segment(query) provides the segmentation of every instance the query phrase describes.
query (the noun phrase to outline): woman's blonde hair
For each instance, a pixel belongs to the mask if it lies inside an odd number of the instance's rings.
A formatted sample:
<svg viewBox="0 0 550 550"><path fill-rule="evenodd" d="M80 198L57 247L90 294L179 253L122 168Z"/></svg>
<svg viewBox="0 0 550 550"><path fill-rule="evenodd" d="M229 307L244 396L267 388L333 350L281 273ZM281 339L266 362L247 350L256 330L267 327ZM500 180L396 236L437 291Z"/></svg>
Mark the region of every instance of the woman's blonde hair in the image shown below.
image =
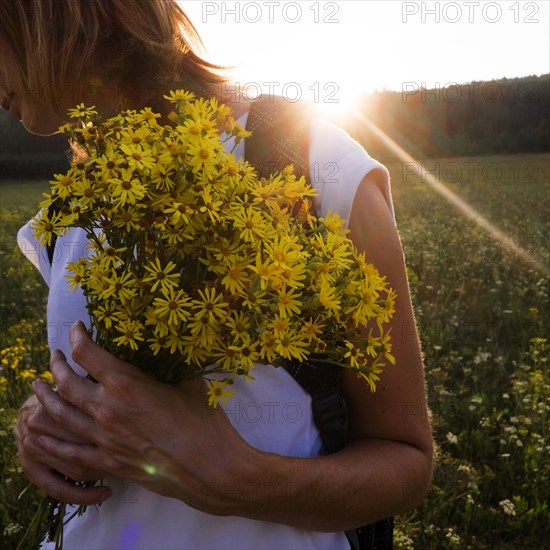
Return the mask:
<svg viewBox="0 0 550 550"><path fill-rule="evenodd" d="M222 67L210 63L203 58L204 47L198 32L176 0L0 0L0 40L13 56L20 68L19 82L29 93L38 94L50 101L69 86L80 87L78 94L82 97L82 86L95 86L100 91L102 83L111 89L102 91L120 97L139 99L146 104L159 93L159 87L168 88L176 83L203 96L208 84L219 84L227 79Z"/></svg>

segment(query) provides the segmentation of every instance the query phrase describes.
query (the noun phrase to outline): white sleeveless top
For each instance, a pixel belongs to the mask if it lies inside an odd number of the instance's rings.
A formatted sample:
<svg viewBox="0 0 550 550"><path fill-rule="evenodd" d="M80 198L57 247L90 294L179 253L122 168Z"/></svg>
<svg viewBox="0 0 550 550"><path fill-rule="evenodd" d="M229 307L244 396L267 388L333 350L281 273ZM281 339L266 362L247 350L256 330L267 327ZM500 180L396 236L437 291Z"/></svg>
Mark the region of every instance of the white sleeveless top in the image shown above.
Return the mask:
<svg viewBox="0 0 550 550"><path fill-rule="evenodd" d="M283 525L234 516L223 517L211 515L194 509L180 501L162 496L119 478L110 478L104 481L113 490L113 496L98 507L90 506L82 516L73 518L65 527L64 546L65 550L185 550L225 550L248 549L253 550L342 549L350 548L344 533L311 532ZM256 448L286 456L301 457L319 456L322 441L312 419L310 397L285 370L257 364L254 370L255 382L234 381L235 395L224 408L232 425L247 442ZM319 194L314 203L318 216L324 216L328 210L337 211L347 224L356 190L365 175L373 169L378 169L384 181L387 202L392 210L388 171L370 157L360 145L341 129L323 120L314 119L311 126L310 149L311 182ZM65 277L67 263L80 257L87 243L83 230L73 229L57 240L52 264L50 265L45 247L41 247L31 233L29 221L18 233L18 242L24 254L39 270L49 287L47 318L50 349L60 349L70 358L69 328L77 320L88 321L84 296L67 288ZM264 491L285 491L285 487L270 486L257 488L257 493L245 495L253 501ZM240 491L239 486L229 487L205 487L205 498L209 491ZM236 157L244 158L244 141L233 150ZM77 364L71 364L77 373L86 374ZM247 117L246 113L238 120L244 127ZM53 549L55 545L43 543L42 549ZM226 146L229 151L233 145L230 141ZM288 488L290 502L293 492ZM68 506L70 515L74 508Z"/></svg>

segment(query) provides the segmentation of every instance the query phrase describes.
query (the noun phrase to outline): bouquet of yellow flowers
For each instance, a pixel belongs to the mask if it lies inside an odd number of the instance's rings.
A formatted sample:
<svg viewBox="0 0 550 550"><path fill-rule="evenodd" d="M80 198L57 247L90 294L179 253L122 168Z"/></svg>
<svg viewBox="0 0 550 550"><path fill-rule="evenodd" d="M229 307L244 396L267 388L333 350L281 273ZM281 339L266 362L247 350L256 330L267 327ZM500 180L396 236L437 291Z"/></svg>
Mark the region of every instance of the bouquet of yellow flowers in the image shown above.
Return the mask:
<svg viewBox="0 0 550 550"><path fill-rule="evenodd" d="M288 361L302 361L313 358L350 368L368 381L373 392L385 361L393 362L389 330L383 329L394 313L395 294L374 266L366 262L364 254L359 254L343 229L343 220L333 213L318 219L312 213L313 189L294 175L291 166L267 179L258 177L253 167L224 150L227 139L237 143L250 135L235 121L229 108L216 100L195 99L193 94L179 89L164 97L174 105L167 125L159 125L160 115L148 109L124 112L101 123L95 108L82 105L68 112L74 122L60 127L84 152L82 159L75 159L67 173L54 176L52 188L34 222L34 233L45 246L72 228L83 228L89 241L88 253L69 265L68 285L84 290L95 341L120 358L137 365L156 378L168 383L212 373L224 373L209 381L210 403L214 406L231 395L231 382L236 375L252 379L255 364L282 366Z"/></svg>

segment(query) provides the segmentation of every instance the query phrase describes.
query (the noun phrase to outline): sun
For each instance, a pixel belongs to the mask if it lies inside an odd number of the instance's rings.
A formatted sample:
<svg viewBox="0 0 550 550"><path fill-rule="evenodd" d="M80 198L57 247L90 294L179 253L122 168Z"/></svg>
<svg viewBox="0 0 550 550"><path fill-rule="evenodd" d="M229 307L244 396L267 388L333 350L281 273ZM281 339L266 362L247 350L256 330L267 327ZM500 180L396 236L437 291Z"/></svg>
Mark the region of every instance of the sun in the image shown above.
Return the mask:
<svg viewBox="0 0 550 550"><path fill-rule="evenodd" d="M232 66L231 79L234 86L231 95L236 92L248 99L253 99L261 93L282 96L291 101L305 100L313 103L320 116L343 117L353 112L364 90L363 86L366 75L357 70L358 49L354 34L345 24L323 25L315 23L316 12L312 10L313 4L309 3L302 8L303 18L293 26L282 19L278 24L268 24L267 15L255 25L247 21L251 16L245 3L237 3L243 13L237 14L227 13L223 19L223 10L209 3L206 16L199 2L188 2L186 6L204 40L209 59L218 64ZM329 13L322 12L323 20L329 17ZM344 15L343 7L340 15Z"/></svg>
<svg viewBox="0 0 550 550"><path fill-rule="evenodd" d="M261 94L284 96L289 102L307 101L314 106L314 110L321 116L340 119L353 113L364 96L363 82L358 77L350 60L353 56L332 52L332 60L309 48L302 51L287 52L285 47L281 47L276 56L270 48L264 48L260 45L252 52L248 52L245 61L236 65L231 74L233 91L241 94L243 98L251 100Z"/></svg>

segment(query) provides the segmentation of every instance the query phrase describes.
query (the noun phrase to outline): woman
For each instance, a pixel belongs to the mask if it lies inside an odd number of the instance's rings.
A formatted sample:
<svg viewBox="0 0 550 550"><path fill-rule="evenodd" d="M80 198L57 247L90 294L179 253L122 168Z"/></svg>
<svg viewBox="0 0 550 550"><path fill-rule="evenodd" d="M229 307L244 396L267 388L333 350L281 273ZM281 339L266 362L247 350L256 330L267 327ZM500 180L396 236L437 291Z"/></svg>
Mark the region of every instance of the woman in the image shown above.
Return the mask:
<svg viewBox="0 0 550 550"><path fill-rule="evenodd" d="M254 384L235 382L235 396L224 411L207 409L205 383L200 379L173 387L153 382L133 366L116 359L93 343L77 320L87 318L82 295L68 291L64 277L66 265L86 244L77 229L58 239L52 264L42 252L33 258L49 286L48 319L52 371L58 391L39 381L33 384L34 395L22 407L15 432L22 468L31 481L55 498L88 507L86 513L72 519L65 529L65 548L348 548L343 531L412 509L425 497L431 481L432 441L427 412L421 354L414 323L401 246L394 222L387 172L342 131L323 121L313 120L310 135L310 161L313 167L336 161L339 168L337 182L314 182L321 194L316 204L321 216L327 208L338 209L347 222L353 242L386 277L398 296L392 329L396 367L386 368L376 393L371 395L368 385L349 372L343 374L342 390L349 410L349 444L339 454L319 456L321 445L312 418L310 397L283 369L256 368ZM218 70L199 56L200 38L176 2L159 0L12 0L0 3L1 82L2 104L33 133L50 134L62 123L66 109L81 101L94 104L105 117L127 108L149 106L165 115L165 107L159 100L167 90L180 86L202 95L204 90L224 90ZM250 105L235 97L222 97L243 125ZM104 486L79 488L64 479L105 480ZM18 237L27 250L36 245L26 225ZM89 372L99 383L83 378Z"/></svg>

